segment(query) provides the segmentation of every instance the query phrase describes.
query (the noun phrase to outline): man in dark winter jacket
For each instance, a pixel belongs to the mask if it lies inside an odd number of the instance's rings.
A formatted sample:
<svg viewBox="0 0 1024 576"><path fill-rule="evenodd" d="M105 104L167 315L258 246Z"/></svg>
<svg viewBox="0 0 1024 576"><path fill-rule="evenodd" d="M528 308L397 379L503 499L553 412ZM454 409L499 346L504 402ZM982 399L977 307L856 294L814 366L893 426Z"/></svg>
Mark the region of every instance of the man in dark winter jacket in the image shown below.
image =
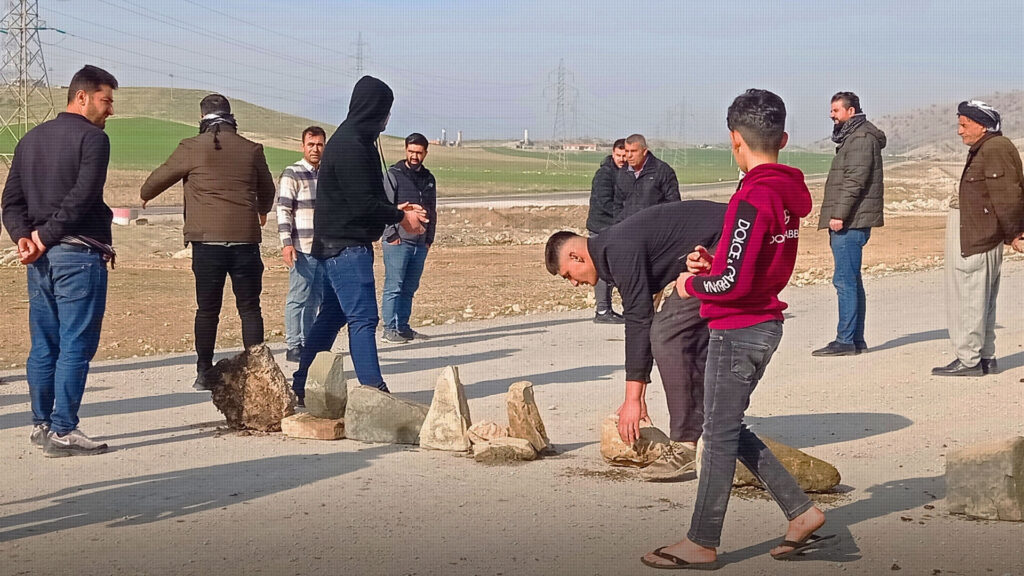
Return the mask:
<svg viewBox="0 0 1024 576"><path fill-rule="evenodd" d="M364 75L354 86L347 117L325 146L318 175L312 256L323 261L325 278L329 285L325 287L321 306L302 353L299 368L294 374L293 389L302 403L308 369L318 352L329 350L342 326L348 325L351 358L360 384L388 391L380 370L375 334L379 319L376 301L372 242L378 239L387 225L400 224L407 233L423 234L427 215L421 206L403 203L397 206L388 199L383 185L382 160L376 143L388 120L394 98L391 89L379 79Z"/></svg>
<svg viewBox="0 0 1024 576"><path fill-rule="evenodd" d="M616 222L616 217L622 206L615 203L615 185L618 174L626 164L625 138L614 141L612 153L603 160L592 181L589 212L586 225L590 238L595 238L606 229ZM612 309L612 286L600 278L594 286L596 305L595 323L624 324L624 318Z"/></svg>
<svg viewBox="0 0 1024 576"><path fill-rule="evenodd" d="M616 217L618 222L648 207L681 199L676 174L668 164L658 159L648 150L646 140L643 135L634 134L626 138L627 167L619 172L616 180L615 203L622 208Z"/></svg>
<svg viewBox="0 0 1024 576"><path fill-rule="evenodd" d="M405 139L406 159L398 162L388 169L385 181L385 187L389 200L397 204L406 203L422 206L427 214L428 221L422 234L409 233L396 224L387 226L382 237L382 249L385 266L385 280L381 307L384 324L383 342L404 343L425 336L413 330L409 324L413 297L419 286L426 257L433 242L436 228L436 179L422 163L427 154L429 142L425 136L414 132Z"/></svg>
<svg viewBox="0 0 1024 576"><path fill-rule="evenodd" d="M274 204L275 189L262 146L239 136L228 100L220 94L209 94L200 103L200 134L182 141L172 155L147 178L139 193L144 205L181 180L184 184L184 241L192 247L192 268L196 281L195 345L197 353L197 378L193 388L208 391L214 383L206 381L205 374L212 365L226 277L230 276L232 289L241 323L243 344L246 348L264 342L264 325L260 302L264 267L259 247L262 237L261 228Z"/></svg>
<svg viewBox="0 0 1024 576"><path fill-rule="evenodd" d="M865 118L857 95L851 92L838 92L831 99L831 117L834 123L832 139L836 144L836 153L826 181L818 228L829 230L830 244L834 259L833 283L838 294L839 314L836 339L825 346L812 352L813 356L841 356L859 354L867 349L864 334L865 324L866 298L861 273L862 251L870 236L871 228L883 226L884 189L881 151L886 145L886 135Z"/></svg>
<svg viewBox="0 0 1024 576"><path fill-rule="evenodd" d="M934 368L932 374L942 376L979 376L998 373L995 349L996 304L999 290L1004 243L1020 252L1024 230L1024 176L1020 154L1012 142L1001 133L1001 117L998 111L984 102L971 100L958 105L958 133L969 150L956 198L951 201L946 230L945 257L946 309L949 336L955 357L948 365Z"/></svg>

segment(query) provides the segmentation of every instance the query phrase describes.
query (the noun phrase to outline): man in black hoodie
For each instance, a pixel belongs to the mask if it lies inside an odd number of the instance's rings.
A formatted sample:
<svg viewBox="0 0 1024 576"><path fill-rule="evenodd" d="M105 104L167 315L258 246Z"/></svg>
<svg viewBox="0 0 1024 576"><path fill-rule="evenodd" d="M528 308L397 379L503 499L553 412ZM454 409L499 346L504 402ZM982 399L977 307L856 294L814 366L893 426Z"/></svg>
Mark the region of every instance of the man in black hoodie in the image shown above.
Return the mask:
<svg viewBox="0 0 1024 576"><path fill-rule="evenodd" d="M614 142L612 153L603 160L592 181L589 212L586 224L590 238L594 238L615 223L622 206L616 203L615 190L617 176L626 164L626 139L619 139ZM621 324L625 323L623 317L612 309L612 286L600 278L594 286L596 305L594 323Z"/></svg>
<svg viewBox="0 0 1024 576"><path fill-rule="evenodd" d="M409 233L422 234L428 218L422 206L404 203L397 206L388 200L383 185L382 160L376 142L387 123L394 98L392 91L383 81L365 75L354 86L347 117L325 146L318 175L312 256L323 261L325 277L330 289L325 289L321 306L302 353L299 369L294 374L293 389L303 404L307 370L318 352L329 350L343 325L349 324L350 354L360 384L388 391L380 371L375 335L379 319L376 301L372 241L379 239L386 225L398 224Z"/></svg>

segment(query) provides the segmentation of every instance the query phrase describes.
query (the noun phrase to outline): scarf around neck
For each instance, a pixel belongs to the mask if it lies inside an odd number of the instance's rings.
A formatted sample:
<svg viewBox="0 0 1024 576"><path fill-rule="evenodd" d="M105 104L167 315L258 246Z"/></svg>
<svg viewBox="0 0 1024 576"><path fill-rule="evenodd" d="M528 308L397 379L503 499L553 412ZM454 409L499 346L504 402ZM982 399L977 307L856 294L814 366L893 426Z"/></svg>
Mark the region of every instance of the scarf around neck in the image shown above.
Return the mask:
<svg viewBox="0 0 1024 576"><path fill-rule="evenodd" d="M846 122L834 126L831 140L836 143L841 145L849 135L866 121L866 115L863 113L858 113L853 116Z"/></svg>
<svg viewBox="0 0 1024 576"><path fill-rule="evenodd" d="M237 124L233 115L229 113L215 113L204 116L201 120L199 126L199 133L202 134L212 130L215 149L220 150L221 146L218 137L221 125L229 125L237 130Z"/></svg>

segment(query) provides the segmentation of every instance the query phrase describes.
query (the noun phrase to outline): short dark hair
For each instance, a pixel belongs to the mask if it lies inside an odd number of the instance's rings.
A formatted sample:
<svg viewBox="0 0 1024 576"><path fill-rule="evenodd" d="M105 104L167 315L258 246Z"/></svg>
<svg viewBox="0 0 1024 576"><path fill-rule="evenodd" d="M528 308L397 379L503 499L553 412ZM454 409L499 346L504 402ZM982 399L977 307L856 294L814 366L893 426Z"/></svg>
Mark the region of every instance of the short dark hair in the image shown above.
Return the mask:
<svg viewBox="0 0 1024 576"><path fill-rule="evenodd" d="M786 109L783 101L778 95L766 90L750 89L736 97L728 109L727 116L727 126L730 131L738 131L751 149L760 152L776 152L780 149L785 131Z"/></svg>
<svg viewBox="0 0 1024 576"><path fill-rule="evenodd" d="M211 114L231 114L230 104L227 98L220 94L214 93L208 95L201 100L200 105L201 114L204 116Z"/></svg>
<svg viewBox="0 0 1024 576"><path fill-rule="evenodd" d="M625 144L639 144L643 149L648 149L647 142L645 138L642 134L637 133L629 136L625 139Z"/></svg>
<svg viewBox="0 0 1024 576"><path fill-rule="evenodd" d="M623 149L625 148L626 140L622 138L615 140L613 144L613 150L618 149Z"/></svg>
<svg viewBox="0 0 1024 576"><path fill-rule="evenodd" d="M101 90L102 86L109 86L115 91L118 87L118 83L115 77L107 71L92 65L86 65L75 73L69 85L68 90L67 102L71 103L74 99L78 91L84 91L89 94L91 94Z"/></svg>
<svg viewBox="0 0 1024 576"><path fill-rule="evenodd" d="M560 253L565 244L574 238L580 237L579 235L570 231L559 231L550 236L546 243L545 252L545 263L547 271L553 275L558 275L560 266L559 257Z"/></svg>
<svg viewBox="0 0 1024 576"><path fill-rule="evenodd" d="M323 137L326 141L326 133L324 129L318 126L310 126L305 129L302 133L301 138L302 142L305 142L307 135L315 137Z"/></svg>
<svg viewBox="0 0 1024 576"><path fill-rule="evenodd" d="M856 113L862 113L859 97L855 93L847 91L841 91L833 95L830 102L842 101L844 108L854 108Z"/></svg>
<svg viewBox="0 0 1024 576"><path fill-rule="evenodd" d="M429 141L427 139L423 134L419 133L412 133L406 137L405 142L405 146L407 147L410 145L416 145L421 146L427 149L429 145Z"/></svg>

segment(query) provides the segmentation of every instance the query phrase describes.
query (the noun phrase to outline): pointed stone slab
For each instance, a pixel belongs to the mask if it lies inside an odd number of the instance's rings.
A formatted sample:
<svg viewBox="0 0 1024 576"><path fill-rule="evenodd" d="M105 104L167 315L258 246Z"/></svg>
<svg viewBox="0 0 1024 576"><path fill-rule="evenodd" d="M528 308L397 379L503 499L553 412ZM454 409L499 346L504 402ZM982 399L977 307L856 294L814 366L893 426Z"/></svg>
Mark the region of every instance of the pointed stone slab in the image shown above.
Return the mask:
<svg viewBox="0 0 1024 576"><path fill-rule="evenodd" d="M301 413L284 418L281 422L282 432L287 436L297 438L320 440L337 440L345 437L345 427L343 419L329 419L319 418L307 413Z"/></svg>
<svg viewBox="0 0 1024 576"><path fill-rule="evenodd" d="M472 448L467 433L471 425L471 418L463 386L459 379L458 370L454 365L444 368L438 378L430 407L420 432L419 443L421 447L438 450L464 452Z"/></svg>
<svg viewBox="0 0 1024 576"><path fill-rule="evenodd" d="M309 368L305 389L305 404L309 413L314 416L325 419L338 419L343 418L348 398L348 387L344 367L344 355L326 351L318 353Z"/></svg>
<svg viewBox="0 0 1024 576"><path fill-rule="evenodd" d="M205 378L213 386L212 399L219 412L223 413L231 427L269 432L281 430L281 419L293 414L297 399L267 346L260 343L231 358L221 360L205 374Z"/></svg>
<svg viewBox="0 0 1024 576"><path fill-rule="evenodd" d="M949 452L947 458L945 477L946 481L946 501L950 513L991 520L1024 521L1024 437L1019 436L1007 439L992 441Z"/></svg>
<svg viewBox="0 0 1024 576"><path fill-rule="evenodd" d="M841 480L838 470L829 463L767 437L761 436L760 438L788 472L795 478L800 486L805 492L818 493L827 492L839 484ZM761 487L760 483L746 467L742 462L737 461L733 484L735 486L752 486Z"/></svg>
<svg viewBox="0 0 1024 576"><path fill-rule="evenodd" d="M369 386L355 385L349 390L345 418L347 438L368 442L407 444L417 444L421 428L430 407L425 405L401 399Z"/></svg>
<svg viewBox="0 0 1024 576"><path fill-rule="evenodd" d="M549 447L550 443L535 400L532 383L525 380L511 384L507 397L507 410L509 421L509 433L511 437L528 440L537 452L542 452Z"/></svg>

